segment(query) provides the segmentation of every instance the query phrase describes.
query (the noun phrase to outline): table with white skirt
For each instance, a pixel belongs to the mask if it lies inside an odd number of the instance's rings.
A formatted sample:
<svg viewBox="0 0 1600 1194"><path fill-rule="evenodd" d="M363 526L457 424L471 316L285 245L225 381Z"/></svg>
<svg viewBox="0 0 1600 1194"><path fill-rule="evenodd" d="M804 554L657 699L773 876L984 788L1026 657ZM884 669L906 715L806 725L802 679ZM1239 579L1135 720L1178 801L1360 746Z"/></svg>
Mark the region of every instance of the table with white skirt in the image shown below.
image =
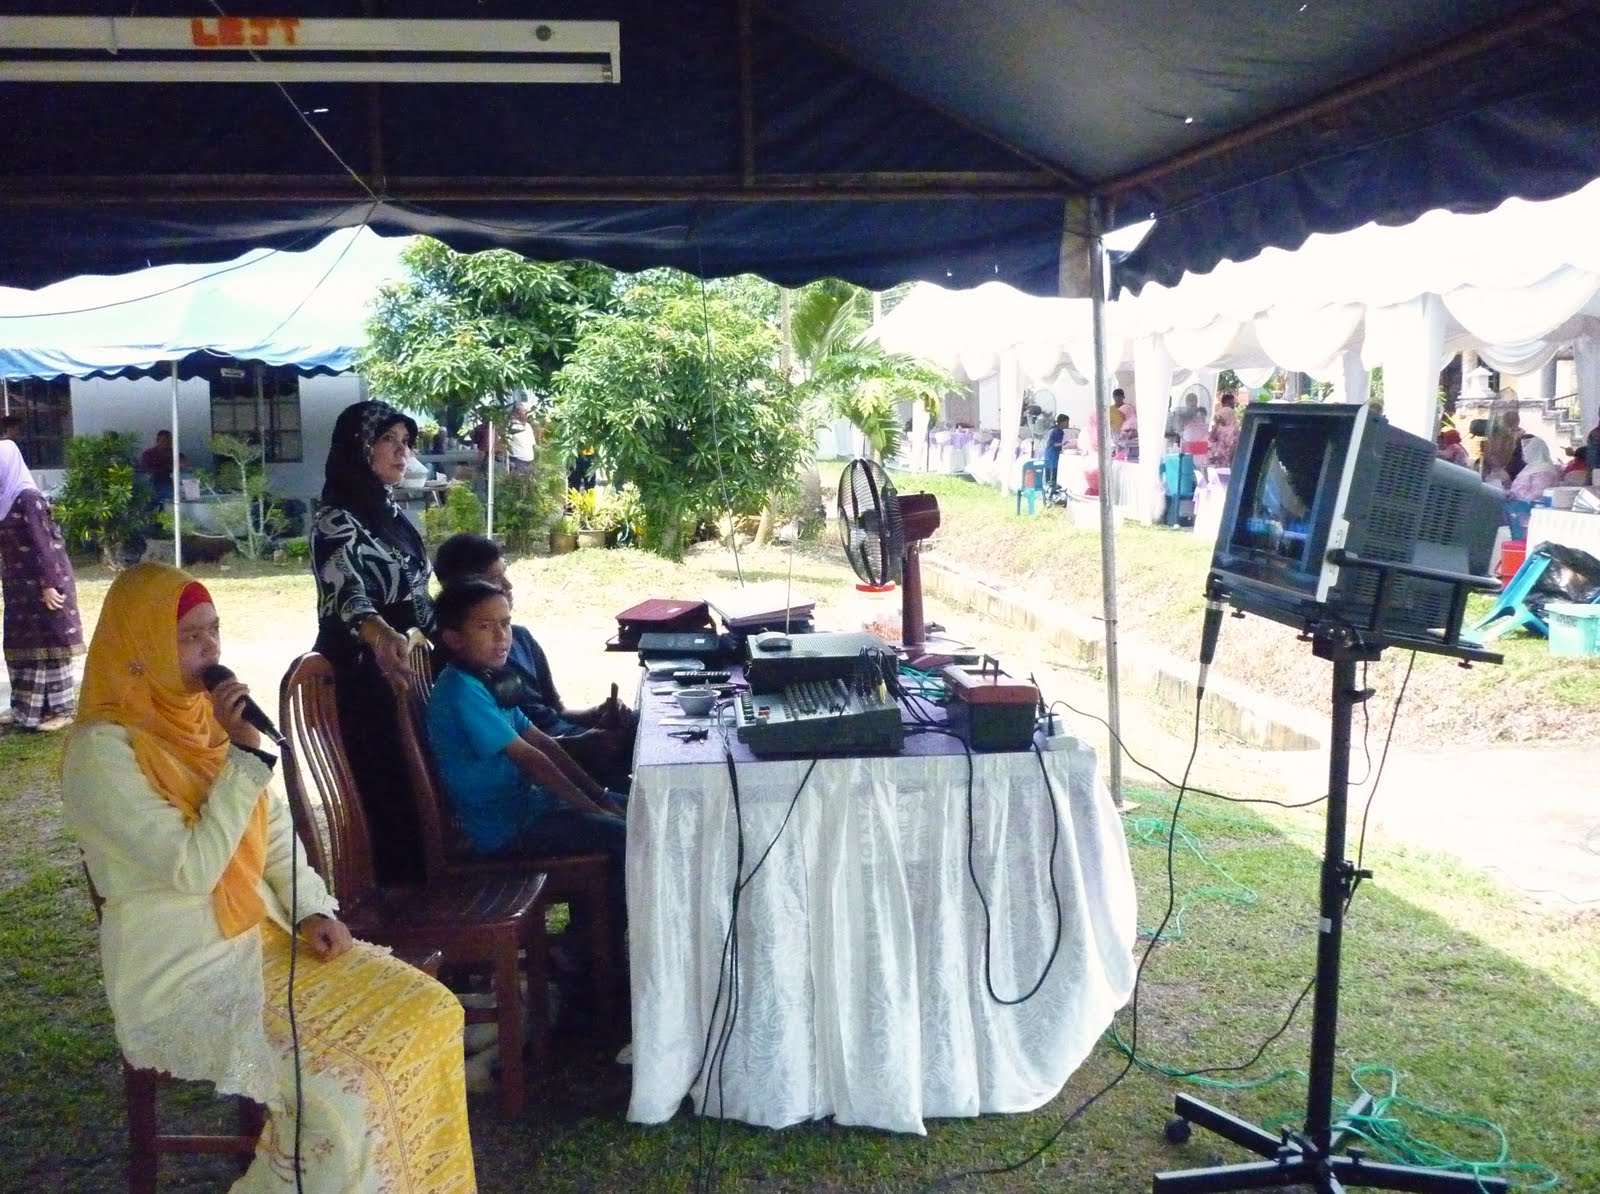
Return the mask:
<svg viewBox="0 0 1600 1194"><path fill-rule="evenodd" d="M736 763L731 777L720 730L701 743L680 743L656 722L664 711L646 689L628 821L627 875L634 1048L630 1120L654 1124L672 1118L688 1095L701 1112L774 1127L830 1116L840 1123L922 1134L926 1118L1034 1110L1056 1096L1132 991L1137 907L1122 825L1096 771L1095 751L1079 739L1059 739L1053 751L972 754L968 821L968 754L948 736L912 735L899 755L756 761L728 734ZM728 934L736 874L741 875L736 934ZM1035 994L1013 1007L1003 1003L1037 986Z"/></svg>

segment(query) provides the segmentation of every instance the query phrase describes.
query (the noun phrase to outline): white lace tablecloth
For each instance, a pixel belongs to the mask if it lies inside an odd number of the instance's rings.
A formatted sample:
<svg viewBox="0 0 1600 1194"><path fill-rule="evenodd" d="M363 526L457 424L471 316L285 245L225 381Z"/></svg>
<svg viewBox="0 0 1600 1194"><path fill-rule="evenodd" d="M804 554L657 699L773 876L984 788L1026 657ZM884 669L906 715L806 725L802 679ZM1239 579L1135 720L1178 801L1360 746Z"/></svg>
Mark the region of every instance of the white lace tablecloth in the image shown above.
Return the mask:
<svg viewBox="0 0 1600 1194"><path fill-rule="evenodd" d="M653 1123L673 1117L686 1095L711 1113L773 1128L831 1115L840 1123L922 1134L926 1118L1031 1110L1054 1098L1132 991L1135 896L1122 826L1097 776L1094 750L1071 740L1045 756L1060 832L1052 871L1059 894L1060 932L1049 866L1054 821L1037 757L1032 752L974 755L973 859L993 925L986 947L983 908L968 872L967 756L962 753L821 760L795 801L808 761L745 762L738 765L739 818L726 763L709 761L638 766L629 806L627 871L634 1048L630 1120ZM724 951L736 865L746 877L737 923L737 983L729 983ZM1017 1007L1002 1006L985 990L986 953L998 995L1014 999L1050 969L1037 994ZM738 1009L717 1066L702 1061L723 1037L731 993Z"/></svg>

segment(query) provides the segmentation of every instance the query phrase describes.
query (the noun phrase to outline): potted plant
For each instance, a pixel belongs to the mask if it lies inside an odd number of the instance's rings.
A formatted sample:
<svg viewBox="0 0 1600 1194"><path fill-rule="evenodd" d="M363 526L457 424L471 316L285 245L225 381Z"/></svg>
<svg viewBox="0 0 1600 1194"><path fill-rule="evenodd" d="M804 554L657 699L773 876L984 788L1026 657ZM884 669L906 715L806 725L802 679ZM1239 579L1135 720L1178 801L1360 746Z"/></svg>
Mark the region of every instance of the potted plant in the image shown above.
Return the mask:
<svg viewBox="0 0 1600 1194"><path fill-rule="evenodd" d="M643 520L643 513L637 486L629 482L609 495L602 508L602 518L607 528L607 546L625 546L637 543Z"/></svg>
<svg viewBox="0 0 1600 1194"><path fill-rule="evenodd" d="M565 554L576 550L578 546L578 539L574 522L570 516L564 514L555 520L549 532L549 548L552 555Z"/></svg>
<svg viewBox="0 0 1600 1194"><path fill-rule="evenodd" d="M603 523L597 490L593 487L585 489L568 489L568 506L576 527L577 542L579 547L605 547L607 528Z"/></svg>

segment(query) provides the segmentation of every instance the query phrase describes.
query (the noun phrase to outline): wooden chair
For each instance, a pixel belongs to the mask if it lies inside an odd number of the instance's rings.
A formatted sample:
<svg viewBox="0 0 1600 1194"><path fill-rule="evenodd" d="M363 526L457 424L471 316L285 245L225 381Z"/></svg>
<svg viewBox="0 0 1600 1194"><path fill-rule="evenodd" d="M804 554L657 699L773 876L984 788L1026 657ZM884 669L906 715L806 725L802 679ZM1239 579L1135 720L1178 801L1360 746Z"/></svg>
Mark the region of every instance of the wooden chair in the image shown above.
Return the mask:
<svg viewBox="0 0 1600 1194"><path fill-rule="evenodd" d="M129 1194L153 1194L157 1191L160 1159L167 1154L190 1155L234 1154L240 1158L240 1172L248 1167L267 1117L264 1106L241 1096L232 1096L236 1104L237 1130L231 1134L178 1133L161 1131L159 1120L159 1090L174 1079L161 1070L136 1068L124 1058L122 1062L129 1143L127 1178ZM101 918L103 902L85 863L82 868L97 921Z"/></svg>
<svg viewBox="0 0 1600 1194"><path fill-rule="evenodd" d="M397 720L421 832L425 873L429 882L521 870L535 865L546 873L545 903L576 903L585 910L596 1010L603 1022L612 1022L616 989L620 984L607 890L609 857L599 853L486 859L469 853L464 835L449 808L429 744L425 715L434 682L433 647L421 631L413 629L408 635L411 677L406 687L397 690Z"/></svg>
<svg viewBox="0 0 1600 1194"><path fill-rule="evenodd" d="M365 816L340 735L333 668L323 656L311 651L292 662L280 685L280 726L294 747L286 754L284 770L295 821L313 864L340 900L341 916L357 936L399 949L438 948L446 966L489 970L495 1004L492 1009L466 1009L467 1021L497 1023L501 1071L501 1107L506 1116L519 1115L525 1104L523 1003L518 973L526 973L536 1029L533 1041L536 1059L543 1065L548 1059L543 898L546 876L537 870L442 879L419 888L387 888L376 885Z"/></svg>

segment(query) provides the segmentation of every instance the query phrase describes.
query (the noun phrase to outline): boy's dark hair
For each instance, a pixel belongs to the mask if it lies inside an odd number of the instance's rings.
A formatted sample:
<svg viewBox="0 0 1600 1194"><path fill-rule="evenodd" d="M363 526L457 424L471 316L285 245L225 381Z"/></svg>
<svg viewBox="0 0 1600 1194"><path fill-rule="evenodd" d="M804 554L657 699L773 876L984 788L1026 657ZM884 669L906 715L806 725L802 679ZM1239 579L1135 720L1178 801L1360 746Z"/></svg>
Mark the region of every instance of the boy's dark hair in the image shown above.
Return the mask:
<svg viewBox="0 0 1600 1194"><path fill-rule="evenodd" d="M488 599L495 597L504 599L504 593L498 584L474 576L452 582L445 587L435 602L436 623L439 631L451 630L460 631L474 609Z"/></svg>
<svg viewBox="0 0 1600 1194"><path fill-rule="evenodd" d="M1126 395L1124 389L1119 387L1112 390L1112 396L1114 400L1117 397L1122 397L1126 400Z"/></svg>
<svg viewBox="0 0 1600 1194"><path fill-rule="evenodd" d="M1070 419L1069 415L1062 413L1057 416L1056 421L1057 425L1066 426L1070 425Z"/></svg>
<svg viewBox="0 0 1600 1194"><path fill-rule="evenodd" d="M470 577L479 576L502 557L501 549L494 541L485 536L472 533L458 533L447 538L437 549L434 560L434 570L442 585L447 586Z"/></svg>

